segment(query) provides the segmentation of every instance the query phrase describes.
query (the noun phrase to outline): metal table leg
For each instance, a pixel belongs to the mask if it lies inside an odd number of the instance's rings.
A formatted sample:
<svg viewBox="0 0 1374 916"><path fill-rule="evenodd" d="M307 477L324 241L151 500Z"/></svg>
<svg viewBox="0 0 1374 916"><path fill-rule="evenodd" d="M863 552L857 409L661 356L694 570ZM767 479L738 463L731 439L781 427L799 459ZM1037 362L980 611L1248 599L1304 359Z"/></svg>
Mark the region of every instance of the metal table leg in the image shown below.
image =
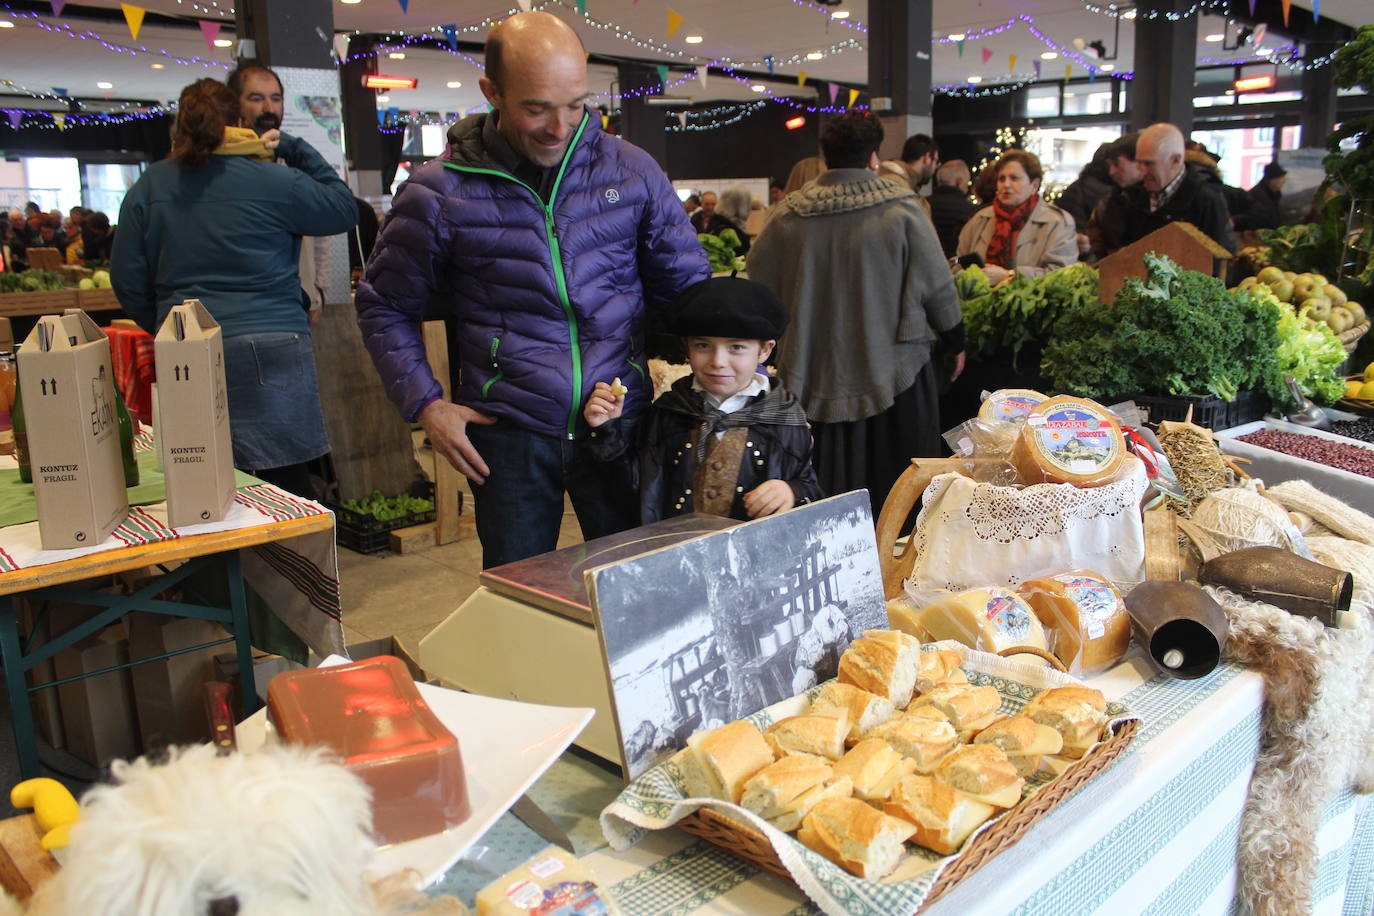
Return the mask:
<svg viewBox="0 0 1374 916"><path fill-rule="evenodd" d="M21 776L25 779L39 777L41 773L32 717L28 696L25 665L19 637L17 615L14 603L9 596L0 597L0 661L3 665L7 693L10 700L12 721Z"/></svg>

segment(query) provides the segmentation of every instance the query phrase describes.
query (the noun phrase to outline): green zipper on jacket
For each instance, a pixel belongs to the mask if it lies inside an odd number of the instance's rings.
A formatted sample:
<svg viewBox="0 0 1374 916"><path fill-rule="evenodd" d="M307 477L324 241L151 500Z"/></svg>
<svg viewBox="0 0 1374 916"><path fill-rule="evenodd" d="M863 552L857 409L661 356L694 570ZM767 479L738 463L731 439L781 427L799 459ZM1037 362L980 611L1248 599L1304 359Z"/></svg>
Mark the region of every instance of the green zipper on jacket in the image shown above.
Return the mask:
<svg viewBox="0 0 1374 916"><path fill-rule="evenodd" d="M481 390L482 399L487 399L490 388L503 377L503 372L497 360L497 355L500 344L500 337L493 337L490 347L490 356L492 365L496 370L495 374L482 385Z"/></svg>
<svg viewBox="0 0 1374 916"><path fill-rule="evenodd" d="M582 359L580 351L580 332L570 301L561 255L561 247L557 236L553 209L569 159L588 123L589 114L585 114L569 144L559 168L549 201L546 205L534 189L511 174L499 170L466 166L448 161L441 163L446 167L466 173L490 175L508 180L528 190L542 209L545 221L546 238L552 260L559 299L568 323L572 364L572 394L567 426L567 439L574 440L582 390Z"/></svg>

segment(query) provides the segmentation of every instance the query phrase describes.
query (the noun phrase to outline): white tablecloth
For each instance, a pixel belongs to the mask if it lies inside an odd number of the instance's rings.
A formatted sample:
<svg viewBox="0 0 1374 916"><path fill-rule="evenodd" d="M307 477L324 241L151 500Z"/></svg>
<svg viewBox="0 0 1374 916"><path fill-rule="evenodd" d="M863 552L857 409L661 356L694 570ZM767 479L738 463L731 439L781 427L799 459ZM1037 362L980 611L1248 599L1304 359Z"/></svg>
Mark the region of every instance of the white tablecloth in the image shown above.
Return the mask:
<svg viewBox="0 0 1374 916"><path fill-rule="evenodd" d="M1228 664L1198 682L1155 676L1143 657L1132 652L1122 664L1090 682L1142 715L1142 728L1124 756L1033 828L1017 843L924 912L932 916L975 913L1112 914L1226 914L1232 910L1236 885L1235 858L1242 812L1259 743L1263 682L1258 674ZM798 916L815 912L796 888L680 831L654 833L623 854L605 848L584 857L629 916L700 912ZM1314 896L1314 913L1369 915L1374 903L1374 798L1346 793L1330 806L1321 833L1322 862Z"/></svg>

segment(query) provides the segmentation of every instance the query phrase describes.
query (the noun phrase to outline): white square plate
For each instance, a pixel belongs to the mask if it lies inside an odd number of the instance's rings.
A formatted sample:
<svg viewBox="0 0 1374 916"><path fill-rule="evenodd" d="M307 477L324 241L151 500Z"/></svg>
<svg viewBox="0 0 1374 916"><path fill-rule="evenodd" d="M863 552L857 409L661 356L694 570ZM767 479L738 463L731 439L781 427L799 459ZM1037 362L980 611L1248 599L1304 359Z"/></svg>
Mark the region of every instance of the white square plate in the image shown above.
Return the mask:
<svg viewBox="0 0 1374 916"><path fill-rule="evenodd" d="M462 856L562 753L592 718L592 708L546 706L492 698L416 683L420 693L436 715L457 737L464 765L471 808L471 816L451 830L378 849L367 874L373 879L411 867L422 875L425 886L435 883ZM264 707L238 725L236 730L239 752L250 753L275 738ZM339 656L329 656L320 667L345 662Z"/></svg>

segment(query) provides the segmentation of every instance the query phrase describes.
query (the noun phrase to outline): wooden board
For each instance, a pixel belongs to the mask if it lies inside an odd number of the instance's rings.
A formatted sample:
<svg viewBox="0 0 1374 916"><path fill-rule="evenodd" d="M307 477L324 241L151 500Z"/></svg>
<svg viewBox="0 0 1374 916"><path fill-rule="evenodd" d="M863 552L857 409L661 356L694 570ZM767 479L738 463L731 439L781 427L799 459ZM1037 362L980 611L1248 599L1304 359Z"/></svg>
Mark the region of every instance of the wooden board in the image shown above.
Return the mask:
<svg viewBox="0 0 1374 916"><path fill-rule="evenodd" d="M1178 539L1179 533L1177 518L1171 510L1161 507L1144 512L1145 554L1145 577L1147 581L1178 581L1181 576L1181 562Z"/></svg>
<svg viewBox="0 0 1374 916"><path fill-rule="evenodd" d="M20 901L27 900L42 882L56 873L59 867L53 856L40 846L41 830L34 815L29 814L0 820L0 887Z"/></svg>
<svg viewBox="0 0 1374 916"><path fill-rule="evenodd" d="M433 475L435 486L436 530L434 543L441 545L453 542L459 538L459 517L462 507L460 492L462 475L446 460L435 451ZM442 388L444 400L451 400L449 359L445 322L436 320L424 322L423 331L427 360Z"/></svg>
<svg viewBox="0 0 1374 916"><path fill-rule="evenodd" d="M1191 224L1184 222L1172 222L1105 257L1099 263L1099 302L1111 303L1127 278L1136 277L1143 279L1146 275L1144 256L1151 252L1169 257L1182 268L1224 278L1231 254Z"/></svg>

